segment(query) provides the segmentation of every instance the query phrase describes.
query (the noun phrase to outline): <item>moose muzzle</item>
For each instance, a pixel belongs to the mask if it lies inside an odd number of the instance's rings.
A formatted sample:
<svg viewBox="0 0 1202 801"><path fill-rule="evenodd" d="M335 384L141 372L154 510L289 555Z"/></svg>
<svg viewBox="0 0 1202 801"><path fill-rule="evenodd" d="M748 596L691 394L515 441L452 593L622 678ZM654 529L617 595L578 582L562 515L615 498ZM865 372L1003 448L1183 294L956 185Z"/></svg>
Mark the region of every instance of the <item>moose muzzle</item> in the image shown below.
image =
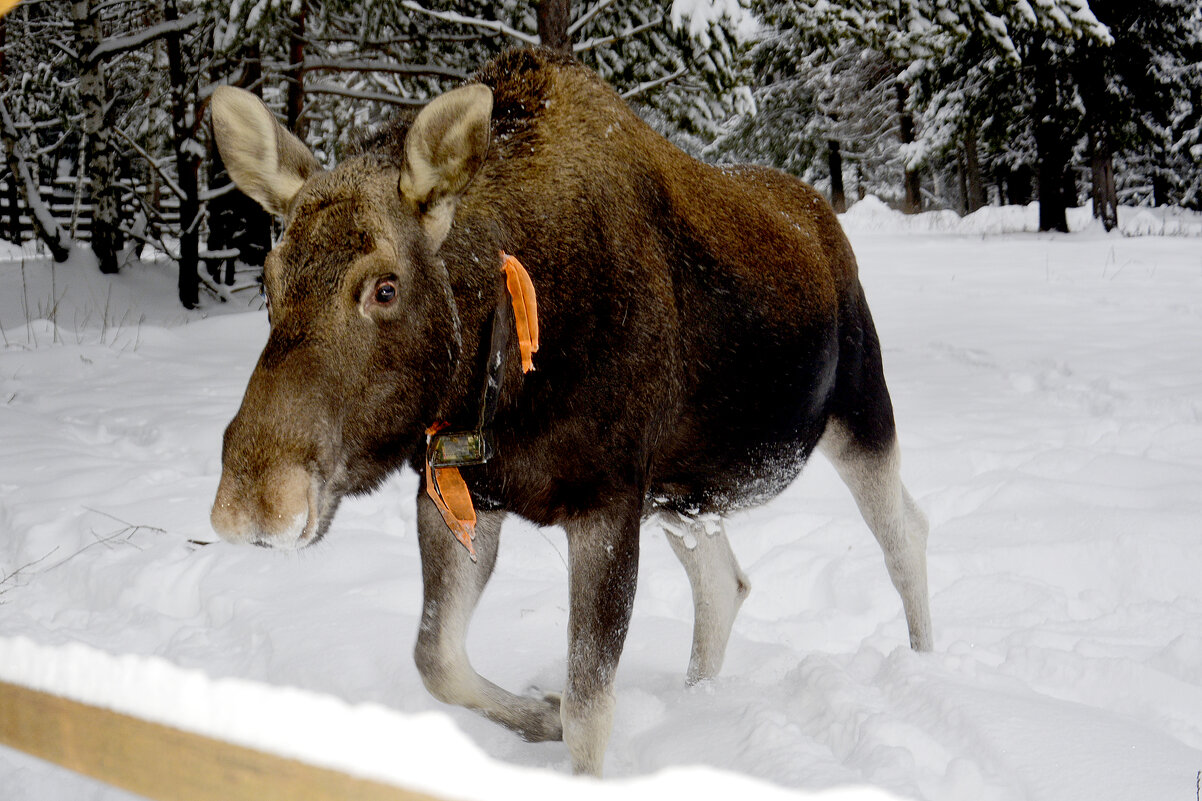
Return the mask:
<svg viewBox="0 0 1202 801"><path fill-rule="evenodd" d="M227 542L293 550L310 544L319 538L319 489L307 470L297 464L276 469L254 477L252 486L244 479L224 470L211 513L212 528Z"/></svg>

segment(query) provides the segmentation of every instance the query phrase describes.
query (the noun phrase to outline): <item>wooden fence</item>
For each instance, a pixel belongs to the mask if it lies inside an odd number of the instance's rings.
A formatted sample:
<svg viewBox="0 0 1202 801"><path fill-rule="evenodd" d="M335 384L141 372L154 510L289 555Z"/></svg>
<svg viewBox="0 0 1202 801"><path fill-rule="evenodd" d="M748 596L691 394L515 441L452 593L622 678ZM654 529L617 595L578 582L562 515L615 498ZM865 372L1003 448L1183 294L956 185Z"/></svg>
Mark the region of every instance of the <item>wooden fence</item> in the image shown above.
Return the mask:
<svg viewBox="0 0 1202 801"><path fill-rule="evenodd" d="M438 801L434 797L209 738L5 682L0 682L0 745L7 746L150 799L166 801L344 801Z"/></svg>
<svg viewBox="0 0 1202 801"><path fill-rule="evenodd" d="M78 241L90 241L91 231L92 207L85 194L80 203L77 215L75 200L77 179L73 177L60 177L50 186L41 186L39 192L44 202L63 229L70 232L74 215L75 233L74 239ZM0 181L0 239L13 240L11 205L14 196L6 179ZM177 224L179 219L179 200L166 191L155 206L164 223ZM27 241L35 238L33 226L27 209L18 202L17 209L17 240ZM126 204L121 211L123 219L133 219L140 211L131 204Z"/></svg>

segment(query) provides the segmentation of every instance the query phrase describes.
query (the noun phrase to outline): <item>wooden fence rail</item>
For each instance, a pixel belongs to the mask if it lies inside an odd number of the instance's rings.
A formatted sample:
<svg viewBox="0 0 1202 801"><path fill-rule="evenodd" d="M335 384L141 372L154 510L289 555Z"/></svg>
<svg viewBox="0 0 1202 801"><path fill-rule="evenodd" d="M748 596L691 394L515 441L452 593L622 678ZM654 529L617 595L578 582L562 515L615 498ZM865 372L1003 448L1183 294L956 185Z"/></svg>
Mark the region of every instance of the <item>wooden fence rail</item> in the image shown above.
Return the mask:
<svg viewBox="0 0 1202 801"><path fill-rule="evenodd" d="M13 684L0 682L0 745L4 745L150 799L166 801L344 801L438 801L430 796L195 734Z"/></svg>

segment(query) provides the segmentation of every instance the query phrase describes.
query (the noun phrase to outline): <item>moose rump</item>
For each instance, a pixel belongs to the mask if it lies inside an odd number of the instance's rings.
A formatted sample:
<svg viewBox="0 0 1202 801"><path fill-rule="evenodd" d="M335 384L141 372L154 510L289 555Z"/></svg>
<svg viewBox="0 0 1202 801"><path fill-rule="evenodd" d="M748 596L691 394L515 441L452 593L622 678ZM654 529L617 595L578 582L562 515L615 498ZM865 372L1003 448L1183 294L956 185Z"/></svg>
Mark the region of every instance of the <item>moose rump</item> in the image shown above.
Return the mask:
<svg viewBox="0 0 1202 801"><path fill-rule="evenodd" d="M251 94L223 87L212 98L218 146L236 184L285 221L285 234L264 267L272 331L226 439L212 525L226 540L301 548L324 535L343 494L368 491L405 463L423 474L417 514L425 599L415 655L426 686L440 700L468 706L534 740L563 738L576 771L599 774L612 721L614 674L625 637L636 584L640 526L652 518L664 528L691 581L696 611L688 681L709 678L719 671L734 617L750 586L727 542L721 515L773 497L793 479L816 447L833 460L883 549L888 573L901 595L913 648L931 648L925 560L926 521L901 483L895 428L878 344L851 250L830 207L812 188L782 173L755 167L714 168L691 159L649 128L594 74L564 57L520 49L487 64L473 83L440 96L415 115L386 126L329 172ZM495 564L501 525L507 513L565 528L570 557L567 683L562 696L520 697L476 674L465 653L467 623ZM479 435L488 451L458 472L475 509L461 546L428 490L429 431L442 426ZM527 373L517 347L496 332L512 325L501 254L517 256L535 289L541 344Z"/></svg>

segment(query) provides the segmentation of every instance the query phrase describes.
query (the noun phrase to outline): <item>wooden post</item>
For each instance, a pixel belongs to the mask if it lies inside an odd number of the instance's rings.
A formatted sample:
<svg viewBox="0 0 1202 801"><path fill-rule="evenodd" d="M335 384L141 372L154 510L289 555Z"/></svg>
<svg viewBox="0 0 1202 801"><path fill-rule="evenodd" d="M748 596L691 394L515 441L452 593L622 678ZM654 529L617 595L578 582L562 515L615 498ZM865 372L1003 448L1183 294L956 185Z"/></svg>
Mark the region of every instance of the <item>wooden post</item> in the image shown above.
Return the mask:
<svg viewBox="0 0 1202 801"><path fill-rule="evenodd" d="M294 801L438 801L432 797L168 727L5 682L0 682L0 743L147 798L168 801L268 801L273 798Z"/></svg>

